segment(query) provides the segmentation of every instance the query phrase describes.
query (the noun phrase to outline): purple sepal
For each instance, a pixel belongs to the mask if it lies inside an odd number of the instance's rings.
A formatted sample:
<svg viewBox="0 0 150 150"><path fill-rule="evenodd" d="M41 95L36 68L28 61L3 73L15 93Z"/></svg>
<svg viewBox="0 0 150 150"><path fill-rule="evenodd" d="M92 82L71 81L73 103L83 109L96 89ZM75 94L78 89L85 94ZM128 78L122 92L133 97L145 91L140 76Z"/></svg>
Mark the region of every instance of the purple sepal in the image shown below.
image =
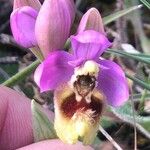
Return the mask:
<svg viewBox="0 0 150 150"><path fill-rule="evenodd" d="M28 6L24 6L24 7L19 8L13 11L13 13L11 15L10 20L11 28L14 38L15 39L17 43L26 48L30 48L36 46L37 44L37 42L35 36L35 30L34 32L35 27L35 23L38 13L37 11L32 8Z"/></svg>
<svg viewBox="0 0 150 150"><path fill-rule="evenodd" d="M40 88L41 93L42 92L50 90L53 90L58 87L61 83L69 81L70 78L73 73L73 67L68 64L68 61L71 61L73 58L74 57L70 54L66 52L62 51L56 51L51 53L50 53L46 59L40 64L36 70L34 75L34 79L37 84Z"/></svg>
<svg viewBox="0 0 150 150"><path fill-rule="evenodd" d="M113 106L119 106L123 104L124 102L128 100L129 96L129 91L127 81L124 73L120 66L113 62L109 60L102 60L99 62L100 66L100 70L98 80L98 89L103 92L106 97L107 103Z"/></svg>

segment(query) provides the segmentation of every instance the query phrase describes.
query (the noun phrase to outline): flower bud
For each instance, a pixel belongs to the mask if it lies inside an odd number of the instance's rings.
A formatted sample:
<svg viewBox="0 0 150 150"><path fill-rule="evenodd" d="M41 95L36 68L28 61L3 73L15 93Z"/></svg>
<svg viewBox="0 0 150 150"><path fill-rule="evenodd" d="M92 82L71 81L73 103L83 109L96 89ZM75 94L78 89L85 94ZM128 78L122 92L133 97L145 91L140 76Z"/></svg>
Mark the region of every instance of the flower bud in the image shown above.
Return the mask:
<svg viewBox="0 0 150 150"><path fill-rule="evenodd" d="M98 32L105 33L104 30L104 29L101 16L99 12L96 8L92 8L88 10L83 16L81 20L79 25L78 30L77 32L79 33L84 31L85 30L94 30Z"/></svg>
<svg viewBox="0 0 150 150"><path fill-rule="evenodd" d="M50 51L61 49L62 49L68 37L69 37L71 25L73 21L75 13L74 8L74 4L73 0L45 0L39 12L39 14L37 18L35 29L35 33L38 44L44 55L46 57Z"/></svg>
<svg viewBox="0 0 150 150"><path fill-rule="evenodd" d="M36 18L37 18L38 12L31 7L27 6L25 6L20 8L19 8L13 11L10 18L10 22L11 28L13 35L13 36L17 43L26 48L30 48L36 46L37 44L34 31Z"/></svg>

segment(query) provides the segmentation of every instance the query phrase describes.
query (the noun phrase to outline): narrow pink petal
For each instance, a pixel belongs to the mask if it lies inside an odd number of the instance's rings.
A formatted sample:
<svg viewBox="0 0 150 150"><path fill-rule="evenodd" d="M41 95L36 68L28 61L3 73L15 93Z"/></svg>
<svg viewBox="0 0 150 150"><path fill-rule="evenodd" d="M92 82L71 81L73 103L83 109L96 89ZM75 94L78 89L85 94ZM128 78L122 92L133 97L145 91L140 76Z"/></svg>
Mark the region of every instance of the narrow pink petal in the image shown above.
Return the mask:
<svg viewBox="0 0 150 150"><path fill-rule="evenodd" d="M89 146L84 146L81 142L77 142L79 143L73 145L69 144L66 144L61 141L57 139L53 140L50 140L44 141L30 145L19 149L17 150L51 150L49 149L54 150L94 150L93 148Z"/></svg>
<svg viewBox="0 0 150 150"><path fill-rule="evenodd" d="M30 100L17 92L14 91L6 87L4 87L0 86L0 127L1 125L0 132L0 149L2 150L6 150L15 149L32 143L33 141L31 114L30 104Z"/></svg>
<svg viewBox="0 0 150 150"><path fill-rule="evenodd" d="M25 6L29 6L33 8L38 11L40 10L41 4L39 0L14 0L13 10L14 10L21 7Z"/></svg>
<svg viewBox="0 0 150 150"><path fill-rule="evenodd" d="M37 84L40 88L41 92L47 91L49 90L53 90L58 87L61 83L69 81L70 78L73 73L73 67L71 67L68 63L68 61L71 61L73 59L71 55L69 53L62 51L56 51L52 53L50 53L50 54L38 67L35 72L34 77L34 79Z"/></svg>
<svg viewBox="0 0 150 150"><path fill-rule="evenodd" d="M10 20L11 28L14 38L18 44L19 44L24 47L28 48L36 46L37 44L35 37L35 33L34 31L35 27L35 23L38 12L32 8L28 6L24 6L24 7L14 10L11 15Z"/></svg>
<svg viewBox="0 0 150 150"><path fill-rule="evenodd" d="M98 79L98 88L103 92L107 99L108 104L112 105L113 106L119 106L123 104L124 102L128 100L129 96L129 90L126 78L124 73L120 66L113 62L109 60L101 60L100 63L100 71Z"/></svg>
<svg viewBox="0 0 150 150"><path fill-rule="evenodd" d="M27 98L18 92L15 91L9 88L2 86L0 86L0 150L13 150L30 144L34 142L33 137L32 123L31 108L31 104L30 106L31 100ZM44 113L48 116L50 120L53 120L53 115L54 115L50 110L49 112L45 110L44 109Z"/></svg>
<svg viewBox="0 0 150 150"><path fill-rule="evenodd" d="M106 36L104 34L97 32L93 30L87 30L83 32L78 34L75 36L71 36L71 40L72 48L74 52L74 54L78 59L81 58L88 59L92 59L99 58L99 57L111 44L108 40Z"/></svg>
<svg viewBox="0 0 150 150"><path fill-rule="evenodd" d="M104 26L103 25L101 16L99 12L96 8L92 8L88 10L83 16L80 22L77 33L80 33L86 30L94 30L101 33L105 34L104 30Z"/></svg>
<svg viewBox="0 0 150 150"><path fill-rule="evenodd" d="M36 23L35 32L39 47L40 47L45 57L49 54L50 51L53 51L57 49L62 49L68 37L69 37L71 25L73 21L75 13L73 0L45 0L40 10Z"/></svg>

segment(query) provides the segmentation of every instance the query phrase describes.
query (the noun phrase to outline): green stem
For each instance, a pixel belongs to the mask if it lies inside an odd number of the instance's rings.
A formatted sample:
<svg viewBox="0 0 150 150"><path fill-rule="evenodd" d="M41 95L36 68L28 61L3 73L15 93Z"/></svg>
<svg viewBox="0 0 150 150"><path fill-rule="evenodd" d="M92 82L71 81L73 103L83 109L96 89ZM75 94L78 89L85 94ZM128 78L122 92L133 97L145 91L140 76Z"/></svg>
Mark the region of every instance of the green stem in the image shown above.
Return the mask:
<svg viewBox="0 0 150 150"><path fill-rule="evenodd" d="M4 82L2 85L10 87L14 86L15 84L22 80L26 78L26 76L30 75L35 69L39 64L40 62L41 61L37 60L31 64L27 67L13 76Z"/></svg>
<svg viewBox="0 0 150 150"><path fill-rule="evenodd" d="M44 59L44 57L39 47L35 46L37 47L34 47L30 48L31 52L42 62Z"/></svg>

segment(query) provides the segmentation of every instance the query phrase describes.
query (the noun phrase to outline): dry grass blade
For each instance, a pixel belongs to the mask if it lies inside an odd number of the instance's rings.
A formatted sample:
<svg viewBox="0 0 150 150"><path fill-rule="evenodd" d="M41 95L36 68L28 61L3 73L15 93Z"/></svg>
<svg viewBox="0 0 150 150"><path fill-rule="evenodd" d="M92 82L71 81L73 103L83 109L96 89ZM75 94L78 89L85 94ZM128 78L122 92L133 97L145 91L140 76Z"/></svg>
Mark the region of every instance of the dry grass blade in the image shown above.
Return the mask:
<svg viewBox="0 0 150 150"><path fill-rule="evenodd" d="M134 150L137 150L137 135L136 122L135 112L134 105L133 96L132 91L132 87L130 88L131 94L131 100L130 98L132 109L133 115L134 129Z"/></svg>
<svg viewBox="0 0 150 150"><path fill-rule="evenodd" d="M104 136L110 141L117 150L123 150L111 136L106 132L102 126L99 126L99 129Z"/></svg>

